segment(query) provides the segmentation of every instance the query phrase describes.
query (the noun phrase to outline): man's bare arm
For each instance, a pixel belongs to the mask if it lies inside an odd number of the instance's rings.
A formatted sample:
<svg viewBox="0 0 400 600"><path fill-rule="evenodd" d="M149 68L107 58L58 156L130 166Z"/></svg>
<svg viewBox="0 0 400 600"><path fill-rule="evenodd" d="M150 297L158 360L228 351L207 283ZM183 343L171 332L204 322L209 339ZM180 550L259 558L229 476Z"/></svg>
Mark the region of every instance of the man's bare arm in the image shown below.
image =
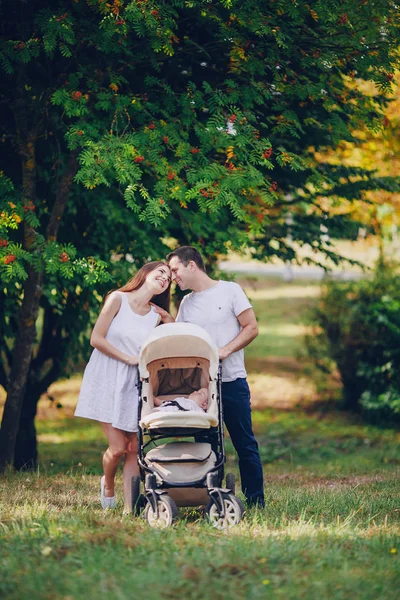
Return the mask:
<svg viewBox="0 0 400 600"><path fill-rule="evenodd" d="M249 308L244 311L237 317L242 329L239 333L233 340L223 347L219 349L219 358L222 360L226 358L231 354L246 347L253 340L258 336L258 327L255 315L253 309Z"/></svg>

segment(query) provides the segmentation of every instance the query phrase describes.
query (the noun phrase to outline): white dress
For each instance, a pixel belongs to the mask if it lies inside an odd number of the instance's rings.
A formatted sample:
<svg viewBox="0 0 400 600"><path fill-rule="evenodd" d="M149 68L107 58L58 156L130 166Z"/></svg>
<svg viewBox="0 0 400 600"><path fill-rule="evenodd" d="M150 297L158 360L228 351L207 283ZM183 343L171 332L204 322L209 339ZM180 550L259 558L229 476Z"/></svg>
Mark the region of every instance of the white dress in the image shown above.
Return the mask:
<svg viewBox="0 0 400 600"><path fill-rule="evenodd" d="M129 432L136 432L138 428L138 368L109 357L95 348L85 370L77 406L75 412L75 416L87 418L110 424L114 427ZM135 313L129 305L127 293L117 291L112 293L121 295L122 299L119 311L112 321L105 338L116 348L130 355L138 355L144 342L159 321L159 316L154 307L144 316Z"/></svg>

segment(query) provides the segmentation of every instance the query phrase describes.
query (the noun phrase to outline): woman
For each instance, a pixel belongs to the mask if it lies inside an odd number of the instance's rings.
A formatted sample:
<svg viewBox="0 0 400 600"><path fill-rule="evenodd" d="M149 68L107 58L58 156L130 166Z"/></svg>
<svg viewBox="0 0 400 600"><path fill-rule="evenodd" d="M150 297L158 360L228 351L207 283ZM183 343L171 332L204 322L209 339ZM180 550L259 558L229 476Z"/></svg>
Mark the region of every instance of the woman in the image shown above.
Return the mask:
<svg viewBox="0 0 400 600"><path fill-rule="evenodd" d="M114 479L120 460L125 456L123 473L124 485L125 512L131 512L131 477L139 474L137 458L138 402L138 356L141 346L152 330L162 319L153 303L165 310L169 308L170 285L170 269L163 261L155 261L144 265L126 285L108 294L92 333L90 342L94 349L84 374L75 416L83 417L100 421L108 442L108 448L103 456L103 466L104 474L101 480L101 504L104 509L116 507L116 499L114 491Z"/></svg>

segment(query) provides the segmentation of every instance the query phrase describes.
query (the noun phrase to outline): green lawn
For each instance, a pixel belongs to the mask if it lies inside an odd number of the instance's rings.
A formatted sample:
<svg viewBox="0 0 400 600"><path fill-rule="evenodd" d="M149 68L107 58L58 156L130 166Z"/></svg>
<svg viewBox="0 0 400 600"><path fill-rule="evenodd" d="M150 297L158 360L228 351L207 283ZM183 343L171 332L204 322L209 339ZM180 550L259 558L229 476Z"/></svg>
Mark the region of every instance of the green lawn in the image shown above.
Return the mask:
<svg viewBox="0 0 400 600"><path fill-rule="evenodd" d="M254 278L241 276L238 280L246 291L253 305L259 324L259 334L255 341L246 348L246 359L274 357L294 357L302 348L303 337L306 330L304 323L304 318L307 310L318 296L320 291L319 283L315 281L295 281L290 284L284 282L280 279L262 277Z"/></svg>
<svg viewBox="0 0 400 600"><path fill-rule="evenodd" d="M41 464L36 473L7 474L0 481L0 596L12 600L136 599L157 600L161 598L192 600L234 600L271 598L317 600L333 599L398 600L400 583L400 433L393 429L381 429L363 424L357 417L307 404L307 409L291 404L289 410L272 407L254 411L254 423L264 466L267 505L263 511L247 511L242 523L226 534L210 528L200 510L181 509L177 526L167 531L151 530L145 521L122 516L122 503L115 512L104 513L99 507L99 479L104 440L98 424L71 417L79 384L78 378L56 385L52 391L64 408L56 409L45 399L41 400L38 424ZM295 389L307 385L295 355L300 345L301 314L317 293L317 285L304 283L292 285L264 280L247 284L259 318L261 334L248 351L250 378L260 382L259 400L272 397L262 387L287 376ZM227 468L237 473L235 454L228 438L227 443ZM121 500L121 479L119 475L117 491ZM279 339L280 326L286 335Z"/></svg>

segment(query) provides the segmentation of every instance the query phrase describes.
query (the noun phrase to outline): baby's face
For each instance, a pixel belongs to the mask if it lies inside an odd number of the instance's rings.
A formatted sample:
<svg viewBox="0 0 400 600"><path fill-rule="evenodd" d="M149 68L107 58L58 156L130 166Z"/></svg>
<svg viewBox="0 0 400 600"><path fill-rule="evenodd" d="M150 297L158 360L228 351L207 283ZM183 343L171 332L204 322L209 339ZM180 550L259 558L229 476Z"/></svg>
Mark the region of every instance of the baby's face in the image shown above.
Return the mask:
<svg viewBox="0 0 400 600"><path fill-rule="evenodd" d="M193 392L189 395L189 398L193 400L198 404L203 407L207 407L208 401L208 392L207 388L202 388L197 391Z"/></svg>

